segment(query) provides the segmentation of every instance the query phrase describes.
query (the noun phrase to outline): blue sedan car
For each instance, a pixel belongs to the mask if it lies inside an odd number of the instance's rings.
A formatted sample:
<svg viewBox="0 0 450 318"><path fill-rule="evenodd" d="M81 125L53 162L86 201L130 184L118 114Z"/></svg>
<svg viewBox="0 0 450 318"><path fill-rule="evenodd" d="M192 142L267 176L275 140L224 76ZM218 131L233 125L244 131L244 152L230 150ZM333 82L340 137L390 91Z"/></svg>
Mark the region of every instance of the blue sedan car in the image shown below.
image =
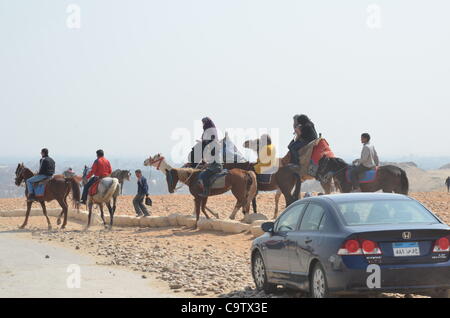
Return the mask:
<svg viewBox="0 0 450 318"><path fill-rule="evenodd" d="M279 285L306 291L314 298L321 298L339 294L369 292L391 292L424 294L439 297L448 297L450 289L450 227L417 201L404 195L381 193L352 193L312 197L295 202L284 211L275 222L267 222L261 225L266 233L254 240L251 252L252 273L257 289L271 292Z"/></svg>

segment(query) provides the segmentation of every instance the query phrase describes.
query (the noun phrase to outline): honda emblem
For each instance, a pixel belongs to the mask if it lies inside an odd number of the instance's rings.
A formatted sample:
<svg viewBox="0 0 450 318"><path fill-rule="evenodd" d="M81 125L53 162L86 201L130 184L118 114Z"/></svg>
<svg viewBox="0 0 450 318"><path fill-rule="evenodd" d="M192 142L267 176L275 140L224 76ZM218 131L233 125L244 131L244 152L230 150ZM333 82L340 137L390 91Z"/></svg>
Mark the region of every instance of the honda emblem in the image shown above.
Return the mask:
<svg viewBox="0 0 450 318"><path fill-rule="evenodd" d="M403 232L402 235L403 239L408 240L406 239L411 239L411 232Z"/></svg>

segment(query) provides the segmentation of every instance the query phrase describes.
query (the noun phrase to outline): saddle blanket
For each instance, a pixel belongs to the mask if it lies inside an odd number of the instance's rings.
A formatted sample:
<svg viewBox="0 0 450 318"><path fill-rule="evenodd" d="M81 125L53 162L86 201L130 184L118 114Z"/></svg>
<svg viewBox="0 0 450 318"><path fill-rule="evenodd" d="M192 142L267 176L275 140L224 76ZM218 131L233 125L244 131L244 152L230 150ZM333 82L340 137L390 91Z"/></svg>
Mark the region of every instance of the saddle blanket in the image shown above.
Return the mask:
<svg viewBox="0 0 450 318"><path fill-rule="evenodd" d="M374 169L366 171L362 174L361 173L359 177L360 183L369 183L374 182L377 176L378 167L377 167ZM351 171L354 169L351 167L349 167L346 172L346 178L347 182L351 183Z"/></svg>
<svg viewBox="0 0 450 318"><path fill-rule="evenodd" d="M220 189L225 187L225 179L228 173L228 170L224 169L223 171L211 177L210 181L211 187L211 189Z"/></svg>
<svg viewBox="0 0 450 318"><path fill-rule="evenodd" d="M48 178L43 180L39 182L33 184L34 194L35 192L35 197L40 198L40 197L44 197L46 187L48 183L52 178L50 177Z"/></svg>
<svg viewBox="0 0 450 318"><path fill-rule="evenodd" d="M100 183L100 181L103 179L100 179L96 181L89 189L89 194L90 196L94 196L96 195L98 191L98 187Z"/></svg>
<svg viewBox="0 0 450 318"><path fill-rule="evenodd" d="M273 174L257 174L257 180L258 184L270 184Z"/></svg>

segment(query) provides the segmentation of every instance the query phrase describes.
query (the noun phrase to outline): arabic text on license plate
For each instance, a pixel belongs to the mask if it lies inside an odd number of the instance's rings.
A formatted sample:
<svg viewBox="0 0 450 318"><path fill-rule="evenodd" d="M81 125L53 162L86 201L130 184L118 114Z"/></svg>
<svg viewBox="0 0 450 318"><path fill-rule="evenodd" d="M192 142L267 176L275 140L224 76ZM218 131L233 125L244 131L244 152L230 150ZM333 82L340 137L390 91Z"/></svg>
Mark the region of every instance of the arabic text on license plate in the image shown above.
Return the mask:
<svg viewBox="0 0 450 318"><path fill-rule="evenodd" d="M411 256L420 256L420 251L418 242L403 242L401 243L393 243L393 248L394 256L398 257Z"/></svg>

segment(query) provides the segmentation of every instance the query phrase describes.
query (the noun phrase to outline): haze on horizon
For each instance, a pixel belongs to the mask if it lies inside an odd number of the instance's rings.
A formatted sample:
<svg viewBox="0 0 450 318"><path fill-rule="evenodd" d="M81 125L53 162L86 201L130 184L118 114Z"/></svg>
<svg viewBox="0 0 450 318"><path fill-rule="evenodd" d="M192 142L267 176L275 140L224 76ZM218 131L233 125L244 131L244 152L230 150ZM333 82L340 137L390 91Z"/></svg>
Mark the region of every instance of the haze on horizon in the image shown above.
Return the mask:
<svg viewBox="0 0 450 318"><path fill-rule="evenodd" d="M300 113L308 114L339 157L358 157L361 148L359 137L362 132L369 132L381 158L407 156L450 156L448 121L450 117L450 3L444 0L428 1L295 1L241 0L219 1L198 0L146 1L14 1L0 0L0 83L2 90L0 97L0 140L1 156L28 157L37 156L44 145L56 156L93 157L97 148L103 148L109 156L144 157L157 152L169 153L176 142L170 138L175 128L186 128L197 134L200 128L195 122L205 116L211 117L222 131L228 128L279 128L279 155L283 155L292 136L292 115ZM68 29L66 7L73 2L81 7L81 29ZM372 29L367 26L368 6L373 3L380 5L381 29ZM192 134L192 143L201 136Z"/></svg>

